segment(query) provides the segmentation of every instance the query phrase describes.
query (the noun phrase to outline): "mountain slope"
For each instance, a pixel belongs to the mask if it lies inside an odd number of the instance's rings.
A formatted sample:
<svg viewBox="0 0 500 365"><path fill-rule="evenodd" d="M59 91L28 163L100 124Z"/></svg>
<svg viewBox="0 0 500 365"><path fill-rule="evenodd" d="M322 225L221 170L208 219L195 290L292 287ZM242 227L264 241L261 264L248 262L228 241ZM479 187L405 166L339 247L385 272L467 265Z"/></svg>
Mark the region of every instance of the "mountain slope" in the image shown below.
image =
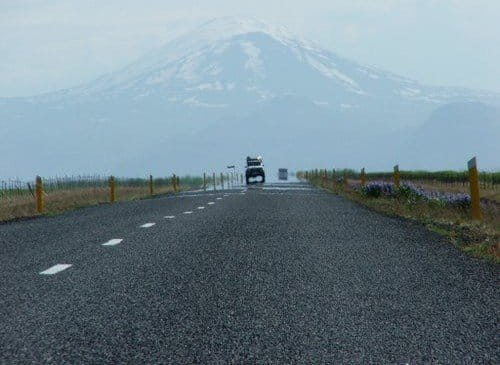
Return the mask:
<svg viewBox="0 0 500 365"><path fill-rule="evenodd" d="M9 175L31 176L35 171L46 175L89 172L135 175L150 172L165 174L165 166L178 172L198 172L204 169L217 169L224 165L222 158L237 160L253 152L267 152L266 161L289 161L289 167L304 167L341 161L344 166L357 166L370 159L373 168L387 168L385 162L395 151L387 151L382 162L382 153L387 145L387 135L400 132L406 140L413 129L421 127L435 110L452 103L487 103L500 105L500 97L493 93L426 86L412 80L350 61L308 42L295 38L283 30L252 20L237 18L225 18L213 21L149 54L126 68L79 87L23 99L0 99L0 127L4 132L0 137L0 168ZM198 153L195 148L209 149L214 146L231 146L222 155ZM444 109L443 121L454 118L454 114ZM39 162L34 163L32 155L39 155ZM425 154L414 157L426 161Z"/></svg>

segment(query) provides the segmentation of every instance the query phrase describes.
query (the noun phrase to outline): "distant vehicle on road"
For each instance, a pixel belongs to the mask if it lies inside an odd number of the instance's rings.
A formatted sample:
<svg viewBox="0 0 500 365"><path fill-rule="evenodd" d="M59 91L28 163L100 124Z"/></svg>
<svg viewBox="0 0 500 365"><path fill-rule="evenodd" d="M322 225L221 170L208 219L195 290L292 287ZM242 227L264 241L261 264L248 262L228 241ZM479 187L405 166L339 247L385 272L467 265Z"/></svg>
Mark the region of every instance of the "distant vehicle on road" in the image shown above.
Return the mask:
<svg viewBox="0 0 500 365"><path fill-rule="evenodd" d="M256 157L252 157L248 156L247 158L246 171L245 176L246 174L246 183L247 185L251 183L259 182L264 183L265 181L265 175L263 162L261 156ZM260 177L260 181L255 181L255 180ZM254 182L250 180L254 179Z"/></svg>
<svg viewBox="0 0 500 365"><path fill-rule="evenodd" d="M288 180L288 169L284 168L280 168L278 172L278 176L279 180Z"/></svg>

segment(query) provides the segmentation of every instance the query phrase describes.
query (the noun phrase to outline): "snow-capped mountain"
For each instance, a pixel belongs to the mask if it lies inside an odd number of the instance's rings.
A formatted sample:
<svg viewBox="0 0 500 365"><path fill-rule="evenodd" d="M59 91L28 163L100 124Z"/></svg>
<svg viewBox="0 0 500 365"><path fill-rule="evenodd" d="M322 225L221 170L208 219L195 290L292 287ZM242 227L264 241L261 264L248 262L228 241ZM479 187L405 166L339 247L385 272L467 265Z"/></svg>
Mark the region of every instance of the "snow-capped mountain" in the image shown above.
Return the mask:
<svg viewBox="0 0 500 365"><path fill-rule="evenodd" d="M416 81L373 68L359 65L311 43L294 37L284 30L252 19L242 18L222 18L204 24L199 29L180 38L149 54L122 70L102 77L97 80L76 88L33 98L34 102L63 100L76 103L95 100L107 100L126 97L138 100L146 98L158 97L171 104L182 104L204 108L227 108L266 101L279 97L291 95L307 98L318 105L342 110L360 108L366 103L395 102L399 103L416 102L439 104L457 101L498 101L498 94L450 88L440 88L421 85Z"/></svg>
<svg viewBox="0 0 500 365"><path fill-rule="evenodd" d="M78 87L28 98L0 99L1 148L11 150L27 144L39 146L59 167L47 168L50 174L70 173L69 166L90 171L120 171L124 174L137 174L133 161L143 169L150 156L161 155L161 151L178 152L195 160L169 161L169 165L179 171L193 172L224 165L220 158L240 159L252 152L244 149L266 150L270 155L267 159L282 159L275 154L282 147L259 146L262 130L272 134L264 136L270 142L284 138L286 142L297 147L301 135L336 138L341 142L353 139L353 149L357 140L381 140L387 135L404 128L419 128L437 108L456 103L481 103L500 105L500 96L494 93L427 86L376 68L363 66L341 57L312 43L293 36L283 29L247 18L224 18L212 21L147 55L125 68ZM185 147L197 144L205 149L215 144L241 154L227 157L229 150L217 155L201 157ZM307 156L311 166L322 161L318 154L332 154L330 147L325 140L324 151L315 144L296 152ZM363 155L344 157L343 163L354 167L363 162ZM32 167L26 155L18 173L24 176ZM111 149L123 145L117 157L109 153ZM9 169L10 159L0 162ZM150 171L158 166L150 162ZM33 137L36 129L41 136ZM275 123L280 128L268 128Z"/></svg>

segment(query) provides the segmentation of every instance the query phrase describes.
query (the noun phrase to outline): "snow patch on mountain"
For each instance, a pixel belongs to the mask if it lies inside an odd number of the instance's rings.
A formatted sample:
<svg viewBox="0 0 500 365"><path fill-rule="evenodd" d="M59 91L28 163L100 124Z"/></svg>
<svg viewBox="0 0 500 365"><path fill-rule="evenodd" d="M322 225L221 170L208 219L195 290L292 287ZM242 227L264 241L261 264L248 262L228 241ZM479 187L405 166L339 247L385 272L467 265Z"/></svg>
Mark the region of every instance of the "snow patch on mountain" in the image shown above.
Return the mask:
<svg viewBox="0 0 500 365"><path fill-rule="evenodd" d="M149 85L164 84L168 82L177 72L178 71L174 68L167 68L169 69L165 69L153 74L146 80L146 84Z"/></svg>
<svg viewBox="0 0 500 365"><path fill-rule="evenodd" d="M191 88L187 88L184 90L190 91L195 90L204 91L220 91L225 90L225 86L219 81L215 81L214 83L203 83Z"/></svg>
<svg viewBox="0 0 500 365"><path fill-rule="evenodd" d="M246 41L248 42L241 42L241 46L244 52L248 57L248 59L245 64L245 69L248 69L254 72L254 73L262 75L263 67L262 69L263 62L260 58L260 53L261 53L260 49L255 46L252 42Z"/></svg>
<svg viewBox="0 0 500 365"><path fill-rule="evenodd" d="M359 87L358 83L348 76L337 69L335 64L328 66L324 63L314 58L310 55L307 55L306 58L308 63L315 69L325 76L331 79L334 79L343 84L347 86L349 90L358 94L363 95L367 93Z"/></svg>
<svg viewBox="0 0 500 365"><path fill-rule="evenodd" d="M229 105L225 104L222 104L208 103L200 101L195 97L191 97L186 99L185 100L184 98L183 103L191 106L207 108L225 108Z"/></svg>

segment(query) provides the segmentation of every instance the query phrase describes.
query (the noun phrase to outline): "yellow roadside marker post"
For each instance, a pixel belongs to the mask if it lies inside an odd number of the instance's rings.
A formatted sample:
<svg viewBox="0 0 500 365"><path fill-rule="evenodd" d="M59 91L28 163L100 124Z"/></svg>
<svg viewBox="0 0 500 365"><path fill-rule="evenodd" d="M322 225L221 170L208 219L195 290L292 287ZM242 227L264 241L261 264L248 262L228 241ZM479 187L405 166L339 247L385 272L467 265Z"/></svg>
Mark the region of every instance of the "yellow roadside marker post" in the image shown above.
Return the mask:
<svg viewBox="0 0 500 365"><path fill-rule="evenodd" d="M37 212L41 214L42 213L44 212L44 208L43 189L43 184L42 179L40 176L36 176L36 189L35 187L36 193L36 206Z"/></svg>
<svg viewBox="0 0 500 365"><path fill-rule="evenodd" d="M366 179L365 168L362 168L361 171L361 185L363 188L366 184Z"/></svg>
<svg viewBox="0 0 500 365"><path fill-rule="evenodd" d="M393 176L394 184L399 190L400 186L400 176L399 165L395 165L394 168L394 172Z"/></svg>
<svg viewBox="0 0 500 365"><path fill-rule="evenodd" d="M177 192L177 179L175 174L173 174L172 179L172 183L174 192Z"/></svg>
<svg viewBox="0 0 500 365"><path fill-rule="evenodd" d="M334 169L332 169L332 189L335 189L336 187L336 170Z"/></svg>
<svg viewBox="0 0 500 365"><path fill-rule="evenodd" d="M153 177L154 176L150 175L149 180L149 191L151 196L153 195L154 191L154 186Z"/></svg>
<svg viewBox="0 0 500 365"><path fill-rule="evenodd" d="M110 196L110 203L114 203L116 199L115 188L115 178L114 176L110 176L109 180Z"/></svg>
<svg viewBox="0 0 500 365"><path fill-rule="evenodd" d="M468 168L470 188L471 202L471 215L473 220L481 220L482 216L480 204L479 179L477 165L477 161L475 157L468 161Z"/></svg>

